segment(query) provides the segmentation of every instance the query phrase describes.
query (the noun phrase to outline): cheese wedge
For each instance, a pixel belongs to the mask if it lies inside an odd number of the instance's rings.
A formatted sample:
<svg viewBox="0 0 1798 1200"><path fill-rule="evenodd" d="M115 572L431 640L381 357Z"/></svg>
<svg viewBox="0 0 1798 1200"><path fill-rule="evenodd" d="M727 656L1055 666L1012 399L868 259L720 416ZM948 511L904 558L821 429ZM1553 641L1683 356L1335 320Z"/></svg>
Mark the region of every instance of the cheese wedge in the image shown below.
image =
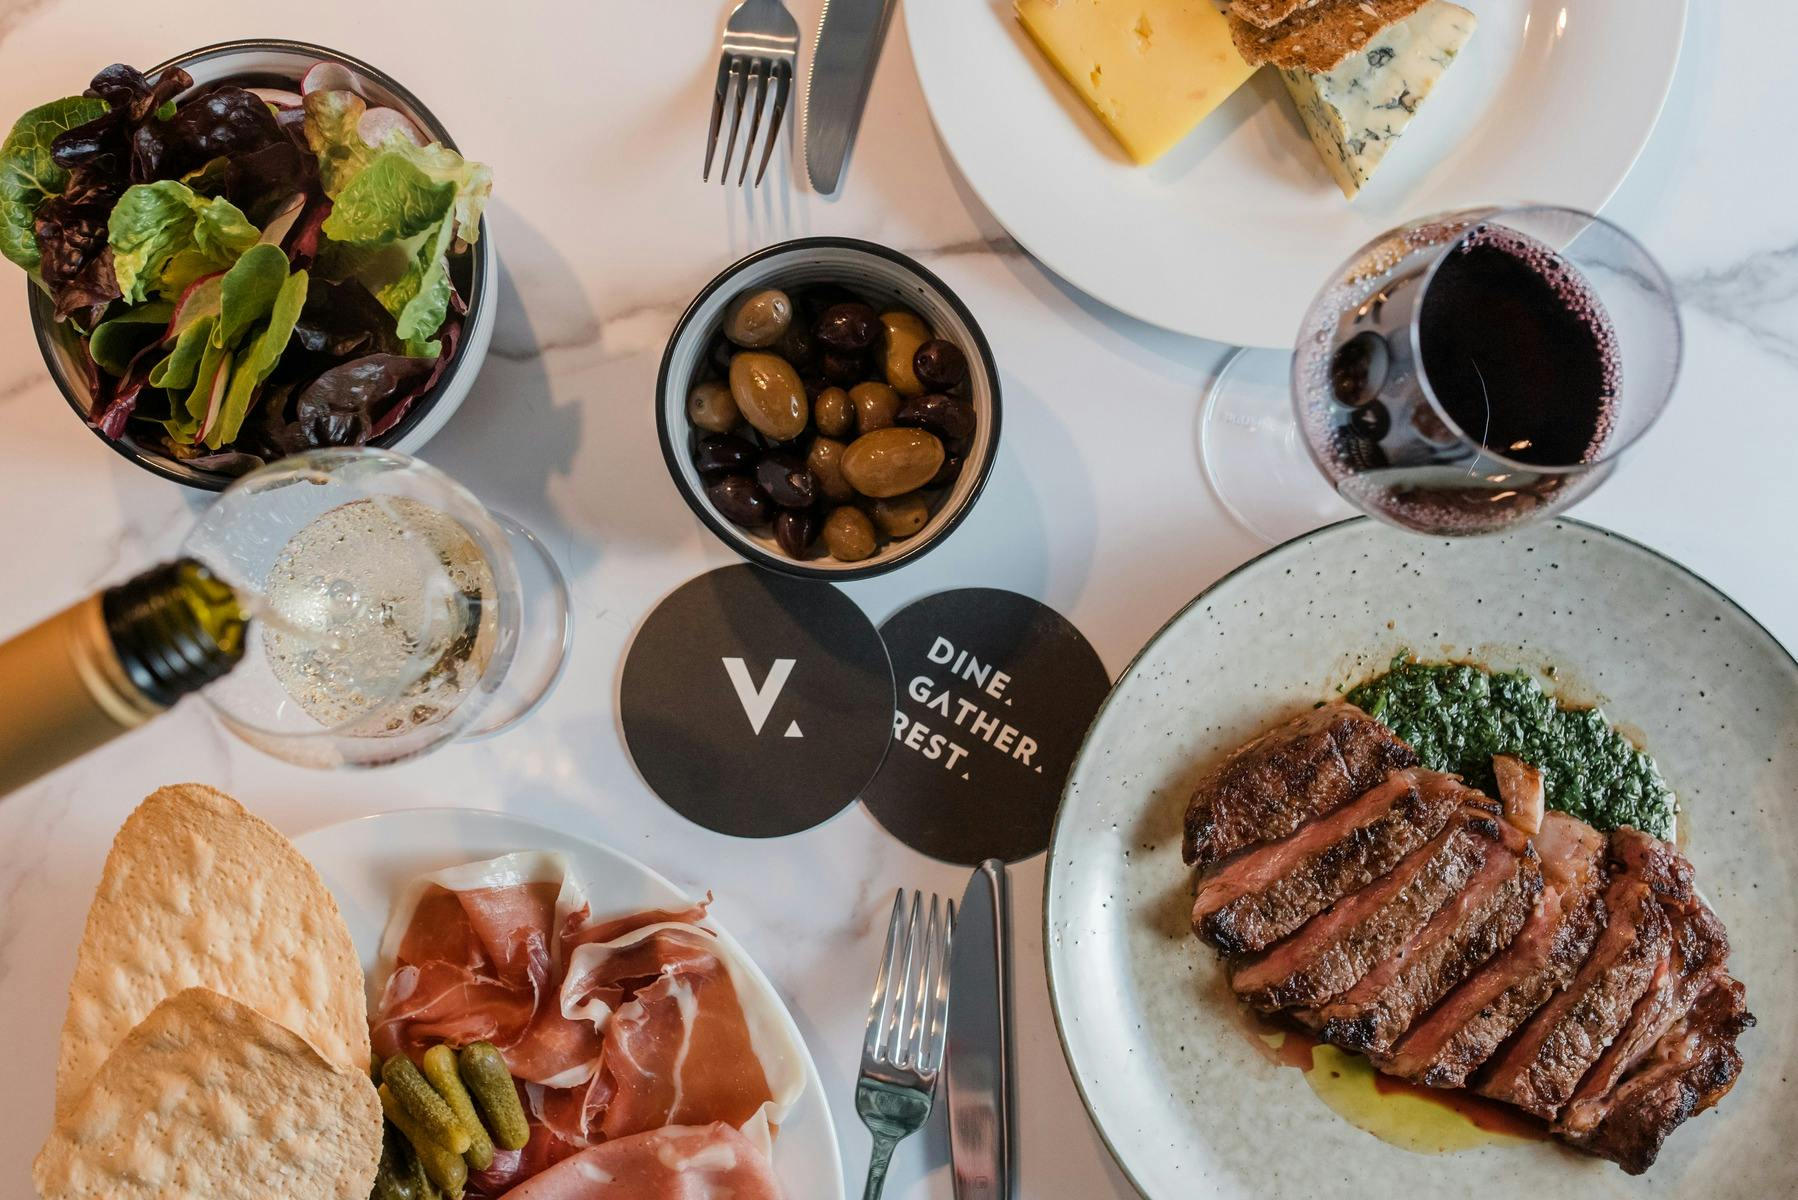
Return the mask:
<svg viewBox="0 0 1798 1200"><path fill-rule="evenodd" d="M1228 22L1212 0L1015 0L1016 13L1024 28L1137 164L1147 164L1162 156L1242 85L1253 72L1233 45Z"/></svg>
<svg viewBox="0 0 1798 1200"><path fill-rule="evenodd" d="M1282 69L1280 74L1297 105L1312 140L1330 172L1346 196L1352 199L1371 177L1476 29L1475 14L1447 0L1432 0L1409 17L1389 26L1327 73Z"/></svg>

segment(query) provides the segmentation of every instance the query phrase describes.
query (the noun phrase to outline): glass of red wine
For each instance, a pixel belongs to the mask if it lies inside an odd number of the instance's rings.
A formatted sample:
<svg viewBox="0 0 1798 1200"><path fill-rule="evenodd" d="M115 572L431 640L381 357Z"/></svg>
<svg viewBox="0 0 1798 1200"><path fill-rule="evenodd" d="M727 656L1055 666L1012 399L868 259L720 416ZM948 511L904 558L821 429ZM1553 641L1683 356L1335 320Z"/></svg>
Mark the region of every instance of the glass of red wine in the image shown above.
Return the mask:
<svg viewBox="0 0 1798 1200"><path fill-rule="evenodd" d="M1214 488L1240 522L1270 540L1280 540L1338 516L1346 505L1406 529L1448 537L1496 532L1564 510L1600 484L1622 454L1654 424L1671 395L1681 357L1681 325L1670 283L1647 251L1619 227L1589 214L1553 206L1468 210L1423 219L1378 237L1347 261L1312 302L1284 378L1270 352L1245 351L1226 365L1206 402L1200 446ZM1335 495L1298 479L1306 453Z"/></svg>

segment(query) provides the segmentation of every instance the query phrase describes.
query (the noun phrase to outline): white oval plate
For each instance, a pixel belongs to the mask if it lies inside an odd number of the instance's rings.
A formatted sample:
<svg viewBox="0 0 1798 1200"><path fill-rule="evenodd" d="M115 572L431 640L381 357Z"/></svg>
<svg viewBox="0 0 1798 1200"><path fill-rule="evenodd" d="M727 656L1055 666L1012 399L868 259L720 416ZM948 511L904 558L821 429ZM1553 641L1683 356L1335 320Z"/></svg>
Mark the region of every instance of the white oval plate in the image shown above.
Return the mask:
<svg viewBox="0 0 1798 1200"><path fill-rule="evenodd" d="M397 811L333 824L296 838L294 843L319 871L341 909L367 974L375 968L379 943L392 905L408 881L427 871L524 850L552 850L566 855L581 877L595 914L684 907L692 899L656 872L625 854L511 815L489 811L440 808ZM774 1170L788 1196L843 1200L843 1173L834 1126L810 1050L805 1048L806 1091L781 1127L775 1145ZM729 934L709 919L708 923L748 969L753 983L788 1024L788 1033L796 1045L806 1045L777 991ZM371 994L378 983L369 975Z"/></svg>
<svg viewBox="0 0 1798 1200"><path fill-rule="evenodd" d="M906 0L906 20L914 60L939 134L976 194L1023 247L1075 286L1129 315L1182 333L1243 345L1290 349L1306 305L1350 253L1380 233L1417 216L1476 205L1532 200L1598 211L1622 182L1650 135L1671 84L1684 31L1686 0L1460 0L1480 18L1478 31L1370 184L1350 203L1329 178L1275 72L1263 70L1160 162L1135 167L1016 22L1012 0Z"/></svg>
<svg viewBox="0 0 1798 1200"><path fill-rule="evenodd" d="M1788 1082L1798 1076L1798 839L1792 830L1792 780L1798 777L1798 665L1753 618L1687 570L1628 540L1566 519L1501 537L1452 541L1420 538L1361 519L1325 528L1274 549L1216 584L1171 621L1130 666L1096 721L1071 774L1048 857L1045 943L1051 991L1067 1058L1096 1124L1135 1185L1152 1200L1348 1200L1448 1196L1476 1200L1579 1195L1589 1200L1702 1195L1712 1200L1798 1195ZM1704 893L1726 922L1733 947L1730 963L1760 1024L1741 1038L1744 1072L1718 1108L1680 1127L1644 1178L1546 1142L1488 1146L1430 1157L1391 1147L1341 1120L1312 1093L1299 1071L1271 1064L1255 1049L1214 956L1189 933L1192 877L1179 858L1181 813L1199 773L1226 750L1369 674L1406 649L1426 658L1471 657L1505 669L1557 668L1557 690L1575 702L1601 701L1610 720L1640 736L1681 798L1686 848Z"/></svg>

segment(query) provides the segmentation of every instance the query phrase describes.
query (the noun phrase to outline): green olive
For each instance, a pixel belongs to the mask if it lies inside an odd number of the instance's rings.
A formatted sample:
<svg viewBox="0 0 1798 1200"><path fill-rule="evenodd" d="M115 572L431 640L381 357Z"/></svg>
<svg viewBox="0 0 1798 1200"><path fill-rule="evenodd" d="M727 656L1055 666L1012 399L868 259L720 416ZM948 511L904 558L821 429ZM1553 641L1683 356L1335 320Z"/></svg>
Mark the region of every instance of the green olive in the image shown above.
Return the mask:
<svg viewBox="0 0 1798 1200"><path fill-rule="evenodd" d="M827 549L831 556L843 562L861 561L873 555L877 547L874 525L867 515L853 506L843 506L832 511L825 521L822 535Z"/></svg>
<svg viewBox="0 0 1798 1200"><path fill-rule="evenodd" d="M842 474L851 487L863 495L877 499L895 497L922 487L933 478L945 458L945 448L936 436L922 429L895 426L863 435L847 447L841 458Z"/></svg>
<svg viewBox="0 0 1798 1200"><path fill-rule="evenodd" d="M821 391L813 402L813 421L819 433L832 438L840 438L849 434L855 426L856 409L849 393L838 387L828 387Z"/></svg>
<svg viewBox="0 0 1798 1200"><path fill-rule="evenodd" d="M806 429L810 407L802 382L792 366L776 355L755 351L747 351L733 356L730 369L730 392L745 420L759 432L776 441L786 441L798 437Z"/></svg>
<svg viewBox="0 0 1798 1200"><path fill-rule="evenodd" d="M919 396L927 390L915 373L914 361L918 349L931 339L931 332L921 318L908 310L898 309L882 313L880 317L883 329L881 351L886 381L903 396Z"/></svg>
<svg viewBox="0 0 1798 1200"><path fill-rule="evenodd" d="M744 293L736 298L726 311L723 323L723 332L730 341L744 348L766 348L781 340L791 326L793 318L793 304L787 294L777 289L764 289Z"/></svg>
<svg viewBox="0 0 1798 1200"><path fill-rule="evenodd" d="M876 500L868 508L873 521L882 534L893 539L909 538L923 528L930 516L929 502L919 492L910 492L894 497Z"/></svg>
<svg viewBox="0 0 1798 1200"><path fill-rule="evenodd" d="M855 493L843 476L841 465L842 454L846 448L846 444L828 436L818 436L811 444L806 463L818 481L820 491L826 499L840 503L853 499Z"/></svg>
<svg viewBox="0 0 1798 1200"><path fill-rule="evenodd" d="M856 417L856 431L862 435L894 425L903 402L899 392L888 384L877 381L866 381L855 385L849 389L848 395L854 406Z"/></svg>
<svg viewBox="0 0 1798 1200"><path fill-rule="evenodd" d="M705 431L721 434L731 432L741 420L741 413L729 387L722 383L713 381L699 383L690 392L687 403L687 413L692 424Z"/></svg>

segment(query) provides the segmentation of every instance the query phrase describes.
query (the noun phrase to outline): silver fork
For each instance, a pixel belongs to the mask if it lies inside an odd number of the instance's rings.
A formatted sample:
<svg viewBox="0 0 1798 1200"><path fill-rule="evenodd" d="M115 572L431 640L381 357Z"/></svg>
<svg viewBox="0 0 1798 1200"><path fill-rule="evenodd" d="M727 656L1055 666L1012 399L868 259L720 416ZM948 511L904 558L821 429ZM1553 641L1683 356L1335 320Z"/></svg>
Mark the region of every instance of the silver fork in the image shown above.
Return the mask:
<svg viewBox="0 0 1798 1200"><path fill-rule="evenodd" d="M906 889L898 890L868 1015L856 1100L856 1109L873 1136L873 1147L863 1200L879 1200L897 1142L921 1129L929 1117L936 1080L942 1065L948 1019L950 951L955 920L955 904L948 900L945 913L937 896L931 895L926 922L920 893L911 893L908 918Z"/></svg>
<svg viewBox="0 0 1798 1200"><path fill-rule="evenodd" d="M736 184L743 185L755 149L769 90L774 90L774 106L753 185L759 186L779 136L790 93L799 39L798 24L779 0L740 0L727 19L714 94L702 179L708 182L728 96L735 97L720 175L721 184L728 184L728 172L749 91L755 89L755 104Z"/></svg>

